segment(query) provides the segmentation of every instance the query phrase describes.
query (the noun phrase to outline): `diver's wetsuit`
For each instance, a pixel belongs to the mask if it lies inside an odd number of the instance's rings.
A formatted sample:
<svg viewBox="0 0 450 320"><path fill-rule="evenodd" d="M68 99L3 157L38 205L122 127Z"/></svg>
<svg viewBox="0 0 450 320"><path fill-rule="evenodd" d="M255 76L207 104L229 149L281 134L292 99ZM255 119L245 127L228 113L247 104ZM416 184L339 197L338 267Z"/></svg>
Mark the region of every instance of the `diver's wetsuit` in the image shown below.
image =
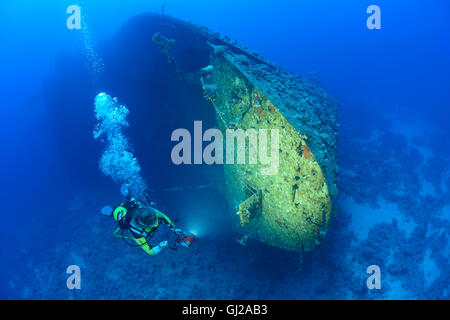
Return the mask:
<svg viewBox="0 0 450 320"><path fill-rule="evenodd" d="M164 214L158 210L154 208L145 206L143 203L133 198L132 199L121 204L120 207L123 207L127 209L127 214L124 219L118 221L119 227L122 229L129 229L134 239L139 246L146 252L150 255L154 255L160 251L154 250L155 246L151 247L149 242L160 223L165 224L173 225L172 221ZM147 226L138 223L136 218L138 217L140 210L151 210L155 214L156 220L155 224Z"/></svg>

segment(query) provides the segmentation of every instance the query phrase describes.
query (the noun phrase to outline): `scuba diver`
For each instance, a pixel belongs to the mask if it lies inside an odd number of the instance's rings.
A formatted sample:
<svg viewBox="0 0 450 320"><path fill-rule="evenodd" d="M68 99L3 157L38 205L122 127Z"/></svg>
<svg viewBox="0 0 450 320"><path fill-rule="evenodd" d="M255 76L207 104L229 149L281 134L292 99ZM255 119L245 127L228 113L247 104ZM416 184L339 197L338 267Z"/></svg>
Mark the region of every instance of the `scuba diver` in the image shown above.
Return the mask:
<svg viewBox="0 0 450 320"><path fill-rule="evenodd" d="M121 192L128 200L113 208L107 206L102 210L102 214L112 216L118 222L118 227L114 233L114 236L123 238L129 244L125 239L132 239L136 242L136 246L141 247L147 253L152 256L157 254L167 248L175 250L180 246L188 248L195 239L192 235L183 233L180 229L177 229L174 222L163 213L139 200L134 198L129 195L127 186L122 185ZM175 240L170 245L168 241L161 241L157 246L151 246L150 241L160 225L167 225L175 237ZM130 231L131 237L124 236L125 231ZM121 229L121 235L116 234Z"/></svg>

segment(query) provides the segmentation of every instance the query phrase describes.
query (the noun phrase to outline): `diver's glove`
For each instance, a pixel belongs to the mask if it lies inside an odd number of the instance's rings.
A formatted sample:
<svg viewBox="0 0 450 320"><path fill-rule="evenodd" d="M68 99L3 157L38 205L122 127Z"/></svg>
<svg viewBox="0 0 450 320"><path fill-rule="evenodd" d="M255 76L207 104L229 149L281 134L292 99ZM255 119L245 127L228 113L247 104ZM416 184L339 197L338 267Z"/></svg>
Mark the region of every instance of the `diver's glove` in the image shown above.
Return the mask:
<svg viewBox="0 0 450 320"><path fill-rule="evenodd" d="M168 247L168 241L163 241L161 242L156 246L152 248L153 251L155 255L162 251L163 250Z"/></svg>
<svg viewBox="0 0 450 320"><path fill-rule="evenodd" d="M169 228L176 236L180 236L178 235L183 234L182 230L177 228L175 228L177 227L173 224L169 226Z"/></svg>
<svg viewBox="0 0 450 320"><path fill-rule="evenodd" d="M162 249L167 248L168 246L168 241L163 241L161 242L160 242L158 246Z"/></svg>

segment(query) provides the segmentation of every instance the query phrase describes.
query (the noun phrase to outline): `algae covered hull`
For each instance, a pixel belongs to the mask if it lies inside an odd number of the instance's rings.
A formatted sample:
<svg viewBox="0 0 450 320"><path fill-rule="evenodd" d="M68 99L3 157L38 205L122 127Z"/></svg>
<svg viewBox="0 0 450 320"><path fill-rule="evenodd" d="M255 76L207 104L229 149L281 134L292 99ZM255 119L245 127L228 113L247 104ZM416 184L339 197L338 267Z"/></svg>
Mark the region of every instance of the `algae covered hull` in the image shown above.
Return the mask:
<svg viewBox="0 0 450 320"><path fill-rule="evenodd" d="M204 95L216 112L216 126L223 134L253 130L257 132L278 130L278 149L269 151L278 153L278 165L275 174L262 174L266 165L258 163L230 164L223 165L227 199L234 229L245 236L240 240L243 245L248 238L256 239L273 246L295 251L308 251L321 243L327 232L334 209L333 202L337 194L336 180L337 176L336 154L337 120L337 104L321 89L314 83L296 76L265 60L257 54L205 28L167 16L153 15L159 21L160 27L153 39L171 64L183 75L187 75L183 70L179 52L185 52L184 43L179 44L177 37L183 31L183 37L191 36L190 46L197 46L202 67L196 75L199 79ZM251 146L251 139L248 135L244 149L248 160Z"/></svg>

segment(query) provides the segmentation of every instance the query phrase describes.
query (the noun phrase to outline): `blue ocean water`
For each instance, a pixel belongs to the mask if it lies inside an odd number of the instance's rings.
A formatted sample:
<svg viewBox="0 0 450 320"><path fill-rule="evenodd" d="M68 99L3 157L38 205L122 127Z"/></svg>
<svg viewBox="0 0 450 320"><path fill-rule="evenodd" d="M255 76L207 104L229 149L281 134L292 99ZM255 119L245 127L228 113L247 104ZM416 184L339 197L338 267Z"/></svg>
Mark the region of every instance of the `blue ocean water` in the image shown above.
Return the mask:
<svg viewBox="0 0 450 320"><path fill-rule="evenodd" d="M449 299L450 149L448 120L450 101L450 4L446 1L315 1L311 0L245 1L100 1L82 3L83 30L68 30L66 8L76 1L42 1L4 0L0 2L0 46L1 143L2 211L0 299L400 299ZM105 147L92 137L95 125L94 98L101 90L110 93L130 109L128 135L145 179L152 189L209 184L220 169L175 168L169 161L170 145L169 136L173 129L184 125L181 114L168 112L169 108L183 104L173 92L180 90L172 74L164 75L166 59L159 53L147 57L148 48L140 46L142 38L150 38L142 14L148 12L161 13L163 7L165 14L206 26L243 44L286 70L318 79L322 87L339 102L339 194L337 212L326 240L318 249L304 254L302 264L297 254L252 241L244 248L233 240L239 236L230 229L222 191L213 188L151 193L151 198L162 211L179 218L181 226L199 236L191 248L151 257L113 237L114 223L99 213L102 206L120 201L120 186L102 173L98 165ZM213 127L214 110L193 94L189 103L196 106L191 112ZM82 290L68 290L66 267L75 264L82 269ZM381 7L381 30L368 30L366 8L373 3ZM381 290L368 290L366 269L369 265L379 265L381 272Z"/></svg>

